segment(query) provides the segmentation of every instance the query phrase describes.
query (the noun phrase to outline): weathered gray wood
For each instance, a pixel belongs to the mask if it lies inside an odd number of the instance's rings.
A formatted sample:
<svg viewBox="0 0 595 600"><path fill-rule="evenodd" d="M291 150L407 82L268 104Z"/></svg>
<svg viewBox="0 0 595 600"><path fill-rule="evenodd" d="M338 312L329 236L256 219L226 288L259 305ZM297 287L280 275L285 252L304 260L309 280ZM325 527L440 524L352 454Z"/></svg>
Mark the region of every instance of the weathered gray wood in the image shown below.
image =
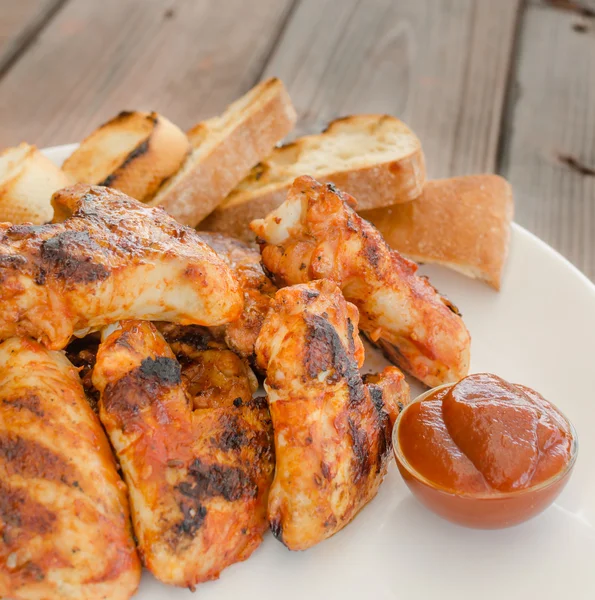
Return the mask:
<svg viewBox="0 0 595 600"><path fill-rule="evenodd" d="M203 118L216 114L250 87L258 77L291 5L291 0L273 0L213 2L209 0L71 0L56 16L34 44L0 81L0 113L3 117L0 133L0 146L11 145L23 140L42 146L76 141L102 122L124 109L150 109L159 111L184 128Z"/></svg>
<svg viewBox="0 0 595 600"><path fill-rule="evenodd" d="M0 0L0 74L4 72L17 56L26 46L59 6L63 4L64 0Z"/></svg>
<svg viewBox="0 0 595 600"><path fill-rule="evenodd" d="M301 0L265 71L265 75L277 75L285 81L301 118L296 134L319 130L333 117L358 112L386 112L401 117L417 132L425 148L430 175L435 177L494 170L501 115L519 5L518 0L398 0L378 0L363 2L355 0Z"/></svg>
<svg viewBox="0 0 595 600"><path fill-rule="evenodd" d="M576 15L589 17L592 11L595 11L595 0L529 0L529 3L533 5L537 5L565 10L572 12Z"/></svg>
<svg viewBox="0 0 595 600"><path fill-rule="evenodd" d="M550 244L573 262L589 276L595 279L595 23L591 23L592 31L580 32L575 30L576 15L571 11L530 4L525 15L519 49L516 101L503 135L502 172L512 183L516 199L517 212L516 220Z"/></svg>

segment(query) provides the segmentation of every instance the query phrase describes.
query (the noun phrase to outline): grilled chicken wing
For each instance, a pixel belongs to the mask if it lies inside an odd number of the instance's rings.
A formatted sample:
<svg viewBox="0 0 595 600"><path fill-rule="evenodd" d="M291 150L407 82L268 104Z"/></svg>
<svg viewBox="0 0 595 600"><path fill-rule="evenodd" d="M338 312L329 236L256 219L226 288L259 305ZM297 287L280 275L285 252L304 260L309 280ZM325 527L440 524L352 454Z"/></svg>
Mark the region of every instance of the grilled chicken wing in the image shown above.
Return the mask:
<svg viewBox="0 0 595 600"><path fill-rule="evenodd" d="M114 600L131 598L140 581L140 564L131 532L125 486L118 475L108 442L98 420L86 402L76 370L61 353L49 351L34 341L23 338L13 338L0 344L0 598L25 600L106 599Z"/></svg>
<svg viewBox="0 0 595 600"><path fill-rule="evenodd" d="M244 308L240 318L226 325L216 328L212 328L213 333L219 338L224 340L230 349L254 363L254 345L261 328L270 305L271 299L277 288L262 269L260 252L257 247L218 233L199 232L199 237L216 252L231 269L239 283L244 295Z"/></svg>
<svg viewBox="0 0 595 600"><path fill-rule="evenodd" d="M223 568L235 562L246 559L259 544L267 527L266 512L268 494L274 466L271 425L266 406L261 400L252 401L249 394L228 399L227 407L220 400L217 407L194 410L184 390L180 365L166 342L153 325L146 322L126 321L100 345L93 375L94 384L101 391L100 416L113 444L129 487L132 517L140 551L146 566L163 582L192 588L196 583L217 577Z"/></svg>
<svg viewBox="0 0 595 600"><path fill-rule="evenodd" d="M0 328L0 340L16 335L26 335L36 338L52 349L63 349L73 333L78 336L124 318L175 321L185 324L220 325L238 317L242 309L242 295L230 270L192 230L177 223L161 209L149 208L109 188L78 185L58 193L78 200L73 216L64 223L40 226L0 224Z"/></svg>
<svg viewBox="0 0 595 600"><path fill-rule="evenodd" d="M389 248L379 232L369 223L357 215L351 206L355 201L349 196L340 192L331 184L321 184L306 175L295 180L284 204L264 218L254 221L250 226L260 239L264 266L282 282L290 285L323 278L331 279L340 286L346 298L359 308L362 328L374 343L378 341L392 361L429 386L456 381L467 374L469 365L470 336L456 308L436 291L426 279L416 274L417 266Z"/></svg>
<svg viewBox="0 0 595 600"><path fill-rule="evenodd" d="M335 284L324 280L282 289L277 292L256 344L257 360L267 374L265 383L275 435L276 470L269 501L268 514L273 533L291 550L306 549L339 531L374 497L385 474L391 450L392 425L399 411L399 404L408 402L409 390L402 373L393 366L365 386L359 372L364 356L363 346L358 335L358 315L356 307L346 301Z"/></svg>

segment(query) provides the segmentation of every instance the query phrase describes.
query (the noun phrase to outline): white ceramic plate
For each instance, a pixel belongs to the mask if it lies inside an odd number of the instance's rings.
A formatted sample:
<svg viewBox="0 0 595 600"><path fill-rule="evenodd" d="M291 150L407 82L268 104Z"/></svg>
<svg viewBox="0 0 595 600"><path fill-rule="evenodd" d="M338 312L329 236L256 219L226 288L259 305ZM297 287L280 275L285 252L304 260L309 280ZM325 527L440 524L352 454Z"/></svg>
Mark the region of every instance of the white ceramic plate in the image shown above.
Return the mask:
<svg viewBox="0 0 595 600"><path fill-rule="evenodd" d="M270 535L248 561L227 568L218 581L200 585L196 593L201 600L330 599L458 599L551 599L594 600L595 591L595 392L590 378L595 374L595 287L574 267L543 242L517 225L513 226L511 250L501 293L442 268L423 268L436 286L460 307L473 338L471 372L491 371L509 380L531 386L558 405L574 423L579 434L580 452L574 475L556 503L533 521L507 530L491 531L468 530L442 520L415 502L393 465L378 495L351 524L334 537L305 552L291 553ZM137 597L141 600L189 599L189 591L166 587L145 573ZM61 146L44 151L59 165L75 146ZM385 363L376 354L365 363L368 370Z"/></svg>

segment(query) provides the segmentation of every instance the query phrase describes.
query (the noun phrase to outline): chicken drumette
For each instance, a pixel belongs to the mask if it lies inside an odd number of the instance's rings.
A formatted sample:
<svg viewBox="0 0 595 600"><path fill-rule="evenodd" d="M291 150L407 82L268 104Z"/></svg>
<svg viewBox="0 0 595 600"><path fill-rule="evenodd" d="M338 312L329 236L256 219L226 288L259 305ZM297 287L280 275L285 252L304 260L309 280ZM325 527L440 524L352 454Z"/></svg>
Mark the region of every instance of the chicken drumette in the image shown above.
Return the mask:
<svg viewBox="0 0 595 600"><path fill-rule="evenodd" d="M268 513L272 531L291 550L306 549L334 534L352 520L359 510L374 497L385 474L391 451L392 426L402 404L408 402L409 390L402 373L396 367L388 367L368 384L364 384L358 368L363 364L364 351L358 332L358 313L356 307L346 301L336 285L325 280L281 289L277 292L256 344L258 363L268 373L265 383L275 436L276 470L269 501Z"/></svg>
<svg viewBox="0 0 595 600"><path fill-rule="evenodd" d="M132 596L140 580L140 565L131 531L125 485L119 477L109 444L97 418L86 402L77 372L62 353L50 351L31 339L12 338L0 344L0 598L25 600L94 600L101 598L124 600Z"/></svg>
<svg viewBox="0 0 595 600"><path fill-rule="evenodd" d="M242 295L230 270L198 236L195 231L178 224L161 209L149 208L112 189L85 185L79 185L57 192L60 196L69 198L74 207L73 215L63 223L39 226L0 224L0 340L17 335L31 336L52 349L64 348L73 333L80 336L122 319L131 318L213 326L226 323L239 317L243 307Z"/></svg>
<svg viewBox="0 0 595 600"><path fill-rule="evenodd" d="M193 588L197 583L218 577L222 569L235 562L246 559L260 543L267 526L266 509L274 465L270 416L263 399L251 400L251 382L245 383L241 392L237 382L226 397L220 389L211 403L208 395L200 397L197 403L205 408L194 409L192 400L185 391L182 368L162 336L150 322L125 321L101 343L93 373L93 382L100 392L100 416L114 447L129 487L132 518L140 552L146 566L163 582ZM189 386L197 399L197 380L190 376ZM186 357L192 361L201 360L196 348ZM184 340L178 340L180 354L188 353ZM199 388L203 389L210 384L203 374ZM241 378L241 369L234 374Z"/></svg>
<svg viewBox="0 0 595 600"><path fill-rule="evenodd" d="M254 221L251 226L261 242L263 265L282 283L291 285L326 278L338 284L346 298L359 308L362 328L373 342L378 342L391 360L429 386L455 381L467 375L469 364L470 336L456 308L436 291L426 279L417 275L417 266L389 248L379 232L352 209L355 203L352 197L340 192L331 184L320 184L309 176L296 178L284 203L265 218Z"/></svg>

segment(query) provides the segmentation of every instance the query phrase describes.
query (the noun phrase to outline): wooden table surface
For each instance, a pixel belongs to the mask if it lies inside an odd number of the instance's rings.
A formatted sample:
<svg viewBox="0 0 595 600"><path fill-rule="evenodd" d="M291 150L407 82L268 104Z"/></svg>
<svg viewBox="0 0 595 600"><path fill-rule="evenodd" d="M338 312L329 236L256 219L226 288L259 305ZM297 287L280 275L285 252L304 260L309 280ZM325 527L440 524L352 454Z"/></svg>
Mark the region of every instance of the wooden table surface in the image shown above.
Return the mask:
<svg viewBox="0 0 595 600"><path fill-rule="evenodd" d="M0 0L0 148L25 140L41 147L76 141L124 108L158 110L184 128L221 110L260 79L275 74L285 82L300 116L296 133L318 131L333 117L358 112L386 112L404 119L421 137L431 178L483 172L499 172L511 181L516 198L516 220L560 251L590 277L595 280L595 0L219 0Z"/></svg>

